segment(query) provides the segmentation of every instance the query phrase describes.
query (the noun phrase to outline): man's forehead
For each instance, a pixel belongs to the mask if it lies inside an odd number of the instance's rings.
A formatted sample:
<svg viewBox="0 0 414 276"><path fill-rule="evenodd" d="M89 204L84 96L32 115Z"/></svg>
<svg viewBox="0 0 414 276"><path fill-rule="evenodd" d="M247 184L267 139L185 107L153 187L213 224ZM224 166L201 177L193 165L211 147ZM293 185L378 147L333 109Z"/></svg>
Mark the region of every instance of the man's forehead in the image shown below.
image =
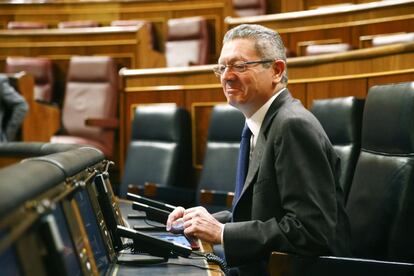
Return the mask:
<svg viewBox="0 0 414 276"><path fill-rule="evenodd" d="M241 60L246 59L257 56L253 41L249 39L234 39L223 44L223 45L219 59L219 61L226 60L226 61L237 60Z"/></svg>

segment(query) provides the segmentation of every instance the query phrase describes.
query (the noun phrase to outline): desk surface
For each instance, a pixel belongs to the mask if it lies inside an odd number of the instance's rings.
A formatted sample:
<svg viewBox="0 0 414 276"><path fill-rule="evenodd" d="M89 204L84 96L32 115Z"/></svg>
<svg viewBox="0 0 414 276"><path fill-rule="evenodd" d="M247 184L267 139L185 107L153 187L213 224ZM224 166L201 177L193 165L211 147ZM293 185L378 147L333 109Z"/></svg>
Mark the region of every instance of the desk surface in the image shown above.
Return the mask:
<svg viewBox="0 0 414 276"><path fill-rule="evenodd" d="M209 264L205 260L198 258L191 259L179 257L177 258L170 258L166 263L137 266L114 265L110 274L114 276L144 275L198 275L196 276L205 275L223 275L218 266ZM132 210L131 203L125 200L120 200L120 208L123 215L127 220L131 227L134 225L149 226L143 219L127 219L127 214L132 213L138 213L140 212ZM212 250L211 245L201 242L201 251L206 252L211 252ZM156 233L160 233L158 230L156 231L148 231L147 234ZM152 224L157 225L157 223L151 223Z"/></svg>

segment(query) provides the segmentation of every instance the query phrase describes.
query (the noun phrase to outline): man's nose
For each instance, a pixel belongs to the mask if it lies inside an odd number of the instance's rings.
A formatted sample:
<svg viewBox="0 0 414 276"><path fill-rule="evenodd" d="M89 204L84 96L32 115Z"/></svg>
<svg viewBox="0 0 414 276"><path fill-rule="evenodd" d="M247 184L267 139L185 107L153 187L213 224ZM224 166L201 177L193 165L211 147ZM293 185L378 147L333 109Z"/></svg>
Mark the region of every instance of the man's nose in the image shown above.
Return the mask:
<svg viewBox="0 0 414 276"><path fill-rule="evenodd" d="M222 79L225 80L231 80L235 79L236 74L235 76L234 72L231 67L226 67L221 76Z"/></svg>

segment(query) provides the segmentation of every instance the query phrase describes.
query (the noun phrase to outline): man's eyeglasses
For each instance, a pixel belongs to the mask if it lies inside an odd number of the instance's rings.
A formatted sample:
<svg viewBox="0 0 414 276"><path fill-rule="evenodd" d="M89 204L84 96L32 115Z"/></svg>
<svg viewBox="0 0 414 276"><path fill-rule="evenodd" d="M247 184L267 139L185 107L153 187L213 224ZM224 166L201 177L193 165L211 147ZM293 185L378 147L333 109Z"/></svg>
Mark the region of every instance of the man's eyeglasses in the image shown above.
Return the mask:
<svg viewBox="0 0 414 276"><path fill-rule="evenodd" d="M226 65L222 64L219 64L213 67L213 69L214 73L218 76L221 76L227 68L230 68L236 72L241 73L246 71L248 66L248 65L257 64L264 64L274 62L274 60L268 59L264 60L252 61L241 62L237 62L233 64Z"/></svg>

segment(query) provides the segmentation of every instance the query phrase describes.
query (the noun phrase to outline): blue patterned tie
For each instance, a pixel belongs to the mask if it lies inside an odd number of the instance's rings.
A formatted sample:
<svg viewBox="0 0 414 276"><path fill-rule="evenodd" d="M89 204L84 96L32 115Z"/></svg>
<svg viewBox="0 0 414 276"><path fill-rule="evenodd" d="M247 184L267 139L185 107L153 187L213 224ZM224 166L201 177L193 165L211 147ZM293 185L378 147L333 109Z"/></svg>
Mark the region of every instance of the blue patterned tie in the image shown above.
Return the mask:
<svg viewBox="0 0 414 276"><path fill-rule="evenodd" d="M248 170L250 151L250 141L252 133L249 128L246 124L243 130L241 138L239 154L237 167L236 184L235 192L234 196L233 205L237 202L241 194L247 174Z"/></svg>

